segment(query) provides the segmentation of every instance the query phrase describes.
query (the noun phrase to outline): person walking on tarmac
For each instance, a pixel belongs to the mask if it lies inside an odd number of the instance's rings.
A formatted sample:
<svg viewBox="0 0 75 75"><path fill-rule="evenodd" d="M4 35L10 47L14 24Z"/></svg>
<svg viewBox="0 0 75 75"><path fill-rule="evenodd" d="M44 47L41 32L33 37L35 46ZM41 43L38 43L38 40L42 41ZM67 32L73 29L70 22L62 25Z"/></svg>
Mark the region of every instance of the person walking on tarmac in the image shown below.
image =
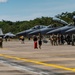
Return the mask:
<svg viewBox="0 0 75 75"><path fill-rule="evenodd" d="M53 40L53 45L57 45L57 35L53 34L52 36Z"/></svg>
<svg viewBox="0 0 75 75"><path fill-rule="evenodd" d="M59 34L57 34L57 42L59 46L61 43L61 35Z"/></svg>
<svg viewBox="0 0 75 75"><path fill-rule="evenodd" d="M69 34L67 34L66 39L68 45L70 45L71 39Z"/></svg>
<svg viewBox="0 0 75 75"><path fill-rule="evenodd" d="M64 45L64 35L62 33L60 39L61 37L61 45Z"/></svg>
<svg viewBox="0 0 75 75"><path fill-rule="evenodd" d="M52 46L53 44L53 38L52 34L51 34L49 39L51 43Z"/></svg>
<svg viewBox="0 0 75 75"><path fill-rule="evenodd" d="M36 36L33 37L34 45L34 49L38 49L37 44L37 40L38 40Z"/></svg>
<svg viewBox="0 0 75 75"><path fill-rule="evenodd" d="M42 42L42 38L41 33L39 33L38 42L39 48L41 49Z"/></svg>
<svg viewBox="0 0 75 75"><path fill-rule="evenodd" d="M0 39L0 48L3 48L3 40L1 36Z"/></svg>
<svg viewBox="0 0 75 75"><path fill-rule="evenodd" d="M24 44L24 36L21 36L20 39L22 44Z"/></svg>

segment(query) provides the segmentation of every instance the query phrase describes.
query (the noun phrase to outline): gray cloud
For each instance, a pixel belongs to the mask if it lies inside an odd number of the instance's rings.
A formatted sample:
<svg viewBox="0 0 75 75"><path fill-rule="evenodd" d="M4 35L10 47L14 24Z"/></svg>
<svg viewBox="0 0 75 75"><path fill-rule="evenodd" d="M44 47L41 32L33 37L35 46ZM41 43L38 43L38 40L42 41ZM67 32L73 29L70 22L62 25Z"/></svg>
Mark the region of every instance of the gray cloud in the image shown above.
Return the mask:
<svg viewBox="0 0 75 75"><path fill-rule="evenodd" d="M8 1L9 0L0 0L0 3L4 3Z"/></svg>

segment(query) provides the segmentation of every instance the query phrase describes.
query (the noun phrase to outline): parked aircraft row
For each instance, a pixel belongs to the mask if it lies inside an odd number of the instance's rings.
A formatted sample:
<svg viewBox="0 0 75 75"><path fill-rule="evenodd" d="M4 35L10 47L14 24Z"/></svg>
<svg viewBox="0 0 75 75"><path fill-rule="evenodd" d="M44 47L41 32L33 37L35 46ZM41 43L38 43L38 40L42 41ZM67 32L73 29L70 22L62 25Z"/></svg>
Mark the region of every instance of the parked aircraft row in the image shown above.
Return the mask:
<svg viewBox="0 0 75 75"><path fill-rule="evenodd" d="M43 35L44 35L48 32L58 28L59 27L55 27L51 25L48 26L44 28L40 29L39 29L35 31L30 32L29 35L36 35L40 33Z"/></svg>
<svg viewBox="0 0 75 75"><path fill-rule="evenodd" d="M41 29L46 28L48 26L41 25L37 25L35 26L30 29L20 32L15 35L19 36L23 36L21 35L26 36L31 32Z"/></svg>
<svg viewBox="0 0 75 75"><path fill-rule="evenodd" d="M75 32L74 28L75 30L75 25L73 24L69 24L63 20L57 18L53 18L53 21L56 21L61 23L66 26L60 27L56 27L52 25L47 26L41 25L37 25L30 29L17 33L16 35L19 36L24 35L22 36L32 35L36 35L40 33L43 35L48 34L52 34L52 33L56 34L61 33L61 34L68 33L70 32L75 33ZM74 19L75 19L75 18L74 17Z"/></svg>
<svg viewBox="0 0 75 75"><path fill-rule="evenodd" d="M68 33L72 33L70 34L75 33L75 17L73 17L74 24L69 24L66 22L62 20L57 18L53 18L53 22L54 21L64 24L62 25L66 25L62 27L58 27L51 25L47 26L43 25L37 25L27 30L17 33L16 36L23 36L21 35L25 36L32 35L36 35L40 33L43 35L44 35L48 34L46 35L54 33L55 34L62 33L60 34ZM9 32L10 33L3 34L2 30L0 28L0 36L5 36L3 37L10 36L15 36L15 35Z"/></svg>

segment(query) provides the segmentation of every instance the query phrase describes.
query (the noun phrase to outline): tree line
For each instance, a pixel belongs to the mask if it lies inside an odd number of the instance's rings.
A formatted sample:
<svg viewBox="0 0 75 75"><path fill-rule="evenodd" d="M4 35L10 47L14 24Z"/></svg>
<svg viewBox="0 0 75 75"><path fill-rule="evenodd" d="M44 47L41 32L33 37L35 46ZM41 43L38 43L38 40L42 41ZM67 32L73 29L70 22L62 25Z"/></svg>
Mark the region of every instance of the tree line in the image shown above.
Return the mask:
<svg viewBox="0 0 75 75"><path fill-rule="evenodd" d="M26 30L34 26L39 25L44 25L48 26L49 25L53 25L53 24L57 26L63 25L62 24L55 22L52 20L52 17L44 17L42 16L41 18L37 18L33 20L25 21L15 21L17 22L8 21L4 20L0 21L0 28L2 28L4 34L5 33L10 32L14 33L14 34L24 30ZM69 23L73 23L73 16L75 15L75 11L71 13L67 12L56 15L55 17L59 18Z"/></svg>

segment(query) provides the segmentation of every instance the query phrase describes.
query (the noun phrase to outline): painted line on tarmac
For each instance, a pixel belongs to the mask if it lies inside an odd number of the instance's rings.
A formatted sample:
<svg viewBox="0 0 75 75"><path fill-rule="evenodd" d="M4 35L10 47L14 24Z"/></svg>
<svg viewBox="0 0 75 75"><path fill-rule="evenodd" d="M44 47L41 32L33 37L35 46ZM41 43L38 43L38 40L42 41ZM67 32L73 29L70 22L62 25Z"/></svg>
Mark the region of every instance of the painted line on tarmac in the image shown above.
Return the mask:
<svg viewBox="0 0 75 75"><path fill-rule="evenodd" d="M14 62L9 59L9 60L2 57L0 57L0 63L4 64L3 65L12 67L17 69L18 70L23 71L21 72L26 71L34 74L43 75L56 75L58 73L55 73L49 70L42 69L35 67L29 66L31 65L21 64L17 62Z"/></svg>
<svg viewBox="0 0 75 75"><path fill-rule="evenodd" d="M54 64L49 64L38 61L28 59L16 57L15 56L11 56L3 54L0 54L1 57L10 58L11 59L20 60L26 62L34 63L35 64L42 65L48 67L46 66L51 67L61 69L68 71L75 72L75 69L70 68L62 66L61 66Z"/></svg>

